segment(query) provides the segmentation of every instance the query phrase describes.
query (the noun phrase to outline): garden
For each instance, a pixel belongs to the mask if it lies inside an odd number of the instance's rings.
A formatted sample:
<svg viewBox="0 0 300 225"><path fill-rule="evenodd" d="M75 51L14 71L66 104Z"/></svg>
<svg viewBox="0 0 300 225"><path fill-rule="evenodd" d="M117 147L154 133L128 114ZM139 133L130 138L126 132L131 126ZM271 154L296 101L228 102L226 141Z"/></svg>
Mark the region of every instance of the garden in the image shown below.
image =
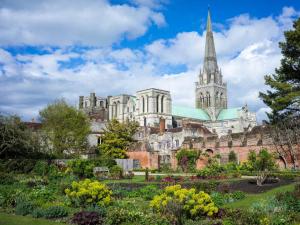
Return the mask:
<svg viewBox="0 0 300 225"><path fill-rule="evenodd" d="M275 168L269 171L262 185L257 185L257 176L256 166L261 163L260 159L265 153L256 154L256 160L250 152L249 161L240 165L233 162L223 165L218 164L213 158L208 166L201 170L192 169L193 173L185 173L180 169L174 172L165 167L157 171L144 170L144 175L135 176L131 173L127 174L118 166L111 162L105 165L109 168L110 172L107 178L100 177L93 173L93 167L98 166L103 166L103 161L97 160L70 159L63 164L53 160L0 160L0 224L6 225L15 224L42 224L115 225L119 224L154 225L162 225L173 224L182 225L205 224L275 224L300 224L300 186L298 182L299 172L287 171L280 171ZM266 159L262 158L265 164Z"/></svg>

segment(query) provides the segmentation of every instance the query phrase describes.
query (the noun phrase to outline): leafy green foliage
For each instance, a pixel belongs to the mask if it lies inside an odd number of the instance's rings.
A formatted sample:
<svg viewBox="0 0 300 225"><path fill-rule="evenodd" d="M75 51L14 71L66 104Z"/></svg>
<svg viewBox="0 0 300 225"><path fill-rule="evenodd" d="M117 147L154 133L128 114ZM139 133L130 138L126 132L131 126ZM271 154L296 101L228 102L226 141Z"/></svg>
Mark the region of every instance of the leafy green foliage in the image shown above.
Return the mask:
<svg viewBox="0 0 300 225"><path fill-rule="evenodd" d="M154 197L152 201L150 202L150 206L156 211L170 218L175 218L177 224L182 224L184 218L196 218L208 216L210 217L217 213L219 209L215 205L210 196L210 195L202 191L197 193L194 188L188 189L183 188L179 185L170 186L166 187L163 193Z"/></svg>
<svg viewBox="0 0 300 225"><path fill-rule="evenodd" d="M240 200L246 197L245 193L240 191L237 191L229 193L225 193L215 192L211 193L211 197L215 204L219 207L220 207L227 203L230 203L235 201Z"/></svg>
<svg viewBox="0 0 300 225"><path fill-rule="evenodd" d="M26 216L25 215L31 214L32 210L33 212L34 207L32 203L26 199L20 198L18 198L16 202L16 204L15 213L18 215Z"/></svg>
<svg viewBox="0 0 300 225"><path fill-rule="evenodd" d="M228 158L229 162L236 163L237 163L237 156L235 152L234 151L230 151Z"/></svg>
<svg viewBox="0 0 300 225"><path fill-rule="evenodd" d="M103 156L107 158L114 158L112 159L121 158L125 158L127 157L126 152L127 148L134 142L133 136L136 132L139 125L135 122L129 122L121 123L114 119L115 120L112 120L107 124L102 137L102 144L99 145L100 153Z"/></svg>
<svg viewBox="0 0 300 225"><path fill-rule="evenodd" d="M293 114L300 111L300 75L300 65L299 61L300 55L300 19L297 19L294 23L293 30L286 31L284 34L285 38L285 42L279 43L283 57L281 61L281 66L275 70L275 74L265 76L265 83L273 89L269 90L265 93L260 93L260 97L264 102L267 105L272 109L272 114L269 114L269 118L275 121L287 114Z"/></svg>
<svg viewBox="0 0 300 225"><path fill-rule="evenodd" d="M169 221L164 217L162 217L156 214L151 214L138 210L133 207L125 207L115 206L109 208L105 222L106 225L159 225L170 225Z"/></svg>
<svg viewBox="0 0 300 225"><path fill-rule="evenodd" d="M110 171L110 176L115 179L119 179L122 178L123 174L123 170L120 166L116 165L115 165L111 167L109 173Z"/></svg>
<svg viewBox="0 0 300 225"><path fill-rule="evenodd" d="M248 155L248 159L250 166L251 167L252 167L254 171L257 171L256 178L257 184L258 186L262 186L264 182L270 173L270 171L272 171L276 169L277 167L275 161L274 155L271 153L269 153L267 149L261 149L257 155L254 151L250 151Z"/></svg>
<svg viewBox="0 0 300 225"><path fill-rule="evenodd" d="M61 206L51 206L43 210L43 217L48 218L60 218L68 216L68 211L65 207Z"/></svg>
<svg viewBox="0 0 300 225"><path fill-rule="evenodd" d="M195 171L196 163L196 161L199 157L199 151L186 149L181 149L176 155L178 162L184 172L191 172Z"/></svg>
<svg viewBox="0 0 300 225"><path fill-rule="evenodd" d="M91 181L90 179L86 179L78 182L74 181L73 180L71 187L66 189L65 192L72 205L77 206L88 206L92 205L105 206L110 204L111 203L111 199L112 191L109 190L106 185L101 183L98 181Z"/></svg>
<svg viewBox="0 0 300 225"><path fill-rule="evenodd" d="M48 172L49 165L48 164L46 161L38 161L35 165L33 169L33 172L38 175L43 176L45 176Z"/></svg>
<svg viewBox="0 0 300 225"><path fill-rule="evenodd" d="M274 157L272 153L269 153L267 149L261 149L257 155L255 157L254 154L256 153L251 152L250 154L249 161L251 161L253 165L253 168L257 171L263 171L267 170L271 171L275 169L276 167L276 165Z"/></svg>
<svg viewBox="0 0 300 225"><path fill-rule="evenodd" d="M35 158L44 157L40 150L40 145L38 140L38 136L30 129L24 124L18 116L6 116L0 115L0 159L13 159Z"/></svg>
<svg viewBox="0 0 300 225"><path fill-rule="evenodd" d="M101 165L101 162L98 160L92 160L78 159L74 159L76 160L71 160L67 162L69 171L73 173L75 175L81 178L85 178L83 177L89 178L93 177L93 168Z"/></svg>
<svg viewBox="0 0 300 225"><path fill-rule="evenodd" d="M73 107L68 105L64 100L56 100L54 103L50 104L44 109L40 113L40 117L43 125L42 128L46 135L44 142L45 142L47 146L50 146L48 150L53 152L57 157L63 157L66 153L71 154L79 154L86 148L87 142L87 136L90 130L90 125L87 116L82 112Z"/></svg>

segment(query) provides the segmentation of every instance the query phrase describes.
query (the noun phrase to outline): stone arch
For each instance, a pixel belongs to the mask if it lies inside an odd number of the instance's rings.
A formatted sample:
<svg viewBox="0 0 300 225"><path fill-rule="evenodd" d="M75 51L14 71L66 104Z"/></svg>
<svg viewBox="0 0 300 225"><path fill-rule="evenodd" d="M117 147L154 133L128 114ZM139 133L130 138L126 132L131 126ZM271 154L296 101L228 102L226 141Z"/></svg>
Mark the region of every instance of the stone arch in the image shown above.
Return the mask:
<svg viewBox="0 0 300 225"><path fill-rule="evenodd" d="M286 169L287 167L287 163L285 159L281 156L279 156L277 160L276 160L279 167L279 168L283 168Z"/></svg>
<svg viewBox="0 0 300 225"><path fill-rule="evenodd" d="M214 153L213 149L206 149L205 152L206 153L210 156L212 156Z"/></svg>

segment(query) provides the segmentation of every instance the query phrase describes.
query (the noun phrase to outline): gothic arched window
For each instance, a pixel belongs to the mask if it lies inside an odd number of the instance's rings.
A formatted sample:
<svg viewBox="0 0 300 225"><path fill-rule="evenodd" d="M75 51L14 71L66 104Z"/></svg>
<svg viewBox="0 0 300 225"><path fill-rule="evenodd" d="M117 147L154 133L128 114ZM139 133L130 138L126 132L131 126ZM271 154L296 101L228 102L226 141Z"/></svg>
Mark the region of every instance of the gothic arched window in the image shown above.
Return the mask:
<svg viewBox="0 0 300 225"><path fill-rule="evenodd" d="M163 108L164 102L164 96L162 96L161 99L161 111L163 114L164 110L164 106Z"/></svg>
<svg viewBox="0 0 300 225"><path fill-rule="evenodd" d="M145 100L143 96L142 97L142 111L144 114L145 110Z"/></svg>
<svg viewBox="0 0 300 225"><path fill-rule="evenodd" d="M146 99L147 102L146 103L146 112L149 112L149 96L147 94Z"/></svg>

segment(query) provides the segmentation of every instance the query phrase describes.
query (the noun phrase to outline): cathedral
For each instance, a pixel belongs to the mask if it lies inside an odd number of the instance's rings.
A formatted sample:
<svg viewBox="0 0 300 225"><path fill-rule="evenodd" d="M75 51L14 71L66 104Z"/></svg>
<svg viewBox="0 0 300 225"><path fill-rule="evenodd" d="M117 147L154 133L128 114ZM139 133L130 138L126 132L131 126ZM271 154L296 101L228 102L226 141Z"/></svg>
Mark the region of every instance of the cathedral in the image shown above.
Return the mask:
<svg viewBox="0 0 300 225"><path fill-rule="evenodd" d="M223 78L221 70L218 66L213 34L210 12L208 12L206 31L206 39L203 66L199 73L198 80L195 84L195 107L186 107L173 105L171 91L153 88L137 91L135 95L124 94L115 96L99 97L92 93L88 96L79 96L79 108L88 114L92 122L92 133L89 138L90 145L95 145L101 143L101 132L106 122L112 119L116 119L121 122L130 121L137 121L140 125L140 131L136 135L136 139L144 142L144 147L151 151L157 151L166 161L170 160L171 150L180 148L182 144L187 137L203 137L205 132L215 136L221 137L230 133L240 133L245 131L249 131L256 126L256 117L255 113L249 111L247 105L235 108L228 108L227 85Z"/></svg>

